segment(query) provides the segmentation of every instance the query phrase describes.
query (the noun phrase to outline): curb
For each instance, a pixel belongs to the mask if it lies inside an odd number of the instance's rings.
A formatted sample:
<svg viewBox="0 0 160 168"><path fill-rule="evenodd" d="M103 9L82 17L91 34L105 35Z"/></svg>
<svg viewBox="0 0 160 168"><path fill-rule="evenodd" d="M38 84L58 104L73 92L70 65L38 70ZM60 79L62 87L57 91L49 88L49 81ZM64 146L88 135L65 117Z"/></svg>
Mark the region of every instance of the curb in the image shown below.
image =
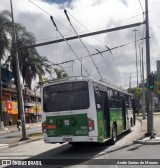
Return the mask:
<svg viewBox="0 0 160 168"><path fill-rule="evenodd" d="M139 144L148 145L156 145L160 144L160 141L156 141L152 140L150 141L140 140L136 140L132 142L135 144Z"/></svg>
<svg viewBox="0 0 160 168"><path fill-rule="evenodd" d="M40 140L43 138L41 136L40 138L34 139L29 139L25 141L22 141L16 142L13 144L9 144L8 147L11 148L13 147L22 145L28 143Z"/></svg>
<svg viewBox="0 0 160 168"><path fill-rule="evenodd" d="M145 135L143 137L137 140L133 140L133 144L137 144L150 145L155 145L160 144L160 139L156 140L157 139L150 139L146 140L147 136L146 138ZM136 119L140 121L141 123L141 128L142 126L142 119L140 119L136 117ZM149 137L148 136L148 138L149 138Z"/></svg>

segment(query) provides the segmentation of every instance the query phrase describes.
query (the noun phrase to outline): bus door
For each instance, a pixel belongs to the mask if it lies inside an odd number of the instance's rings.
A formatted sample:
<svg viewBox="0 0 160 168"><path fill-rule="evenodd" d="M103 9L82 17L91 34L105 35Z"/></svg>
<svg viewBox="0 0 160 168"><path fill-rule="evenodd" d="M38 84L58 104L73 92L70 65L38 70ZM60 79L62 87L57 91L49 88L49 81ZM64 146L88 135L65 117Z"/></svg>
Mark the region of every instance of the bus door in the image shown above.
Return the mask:
<svg viewBox="0 0 160 168"><path fill-rule="evenodd" d="M104 118L104 123L107 137L110 137L110 115L109 111L108 98L107 92L101 91L100 91L102 102L101 100L102 106L102 110Z"/></svg>
<svg viewBox="0 0 160 168"><path fill-rule="evenodd" d="M126 130L126 111L125 104L125 100L123 96L120 97L121 103L122 114L123 126L124 126L124 130Z"/></svg>

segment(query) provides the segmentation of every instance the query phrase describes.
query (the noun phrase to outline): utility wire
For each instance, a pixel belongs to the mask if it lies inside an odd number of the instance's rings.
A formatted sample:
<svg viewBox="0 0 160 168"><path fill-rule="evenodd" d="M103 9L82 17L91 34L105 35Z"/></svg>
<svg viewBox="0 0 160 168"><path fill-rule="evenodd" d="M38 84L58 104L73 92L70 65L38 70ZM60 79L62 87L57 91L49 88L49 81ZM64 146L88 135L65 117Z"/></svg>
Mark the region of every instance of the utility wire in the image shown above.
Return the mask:
<svg viewBox="0 0 160 168"><path fill-rule="evenodd" d="M30 0L27 0L30 2L44 12L48 15L51 16L48 12L40 7L36 4ZM69 30L66 26L56 19L54 18L52 18L58 22L64 27ZM73 34L75 33L73 32L72 32Z"/></svg>
<svg viewBox="0 0 160 168"><path fill-rule="evenodd" d="M70 15L72 14L67 11L67 13L81 25L85 30L89 32L89 30L81 23L72 15ZM67 10L65 8L54 0L53 0L56 4L60 6L63 10ZM102 45L102 41L98 39L98 38L94 36L94 38L96 38ZM109 47L105 45L105 48L106 46L109 50ZM103 45L104 45L104 44L103 43Z"/></svg>
<svg viewBox="0 0 160 168"><path fill-rule="evenodd" d="M113 62L114 62L117 68L117 63L116 62L113 54L109 47L103 43L100 39L95 36L92 36L97 40L97 42L98 40L101 45L106 47L110 52L113 57L111 58L113 58ZM90 31L81 23L72 15L70 15L72 14L67 11L68 14L75 20L88 32ZM60 6L60 8L64 9L65 10L66 10L63 6L56 2L56 0L53 0L56 4ZM91 46L96 50L92 45Z"/></svg>
<svg viewBox="0 0 160 168"><path fill-rule="evenodd" d="M88 53L97 71L100 76L100 77L102 80L102 76L99 70L92 57L91 56L90 52L79 36L77 32L71 22L69 17L67 13L67 10L64 10L65 16L66 14L67 19L69 22L72 28L78 37L78 38ZM82 64L82 61L81 62Z"/></svg>
<svg viewBox="0 0 160 168"><path fill-rule="evenodd" d="M135 41L128 43L120 45L121 46L117 46L110 49L113 50L114 50L118 48L124 47L131 44L135 43ZM98 52L102 53L100 54L110 51L108 49L106 50L101 51L91 54L91 56L94 56L100 53ZM140 41L144 39L146 38L142 38L137 40L136 39L136 43L138 41ZM81 59L85 58L90 57L89 54L88 56L82 57L81 58ZM76 61L78 59L73 59L73 61Z"/></svg>
<svg viewBox="0 0 160 168"><path fill-rule="evenodd" d="M68 42L64 37L60 31L59 30L57 26L54 21L52 16L50 16L50 18L52 22L56 29L62 37L72 51L80 62L85 70L87 74L88 76L89 74L87 70L81 60L75 52Z"/></svg>
<svg viewBox="0 0 160 168"><path fill-rule="evenodd" d="M108 67L108 64L104 58L102 53L97 49L95 50L101 55L103 60ZM114 73L113 74L113 75L116 80L116 77ZM111 78L110 74L109 75ZM116 66L117 66L117 65L116 64ZM108 72L108 71L107 70L107 72Z"/></svg>
<svg viewBox="0 0 160 168"><path fill-rule="evenodd" d="M139 3L144 14L144 9L143 8L140 0L139 1Z"/></svg>

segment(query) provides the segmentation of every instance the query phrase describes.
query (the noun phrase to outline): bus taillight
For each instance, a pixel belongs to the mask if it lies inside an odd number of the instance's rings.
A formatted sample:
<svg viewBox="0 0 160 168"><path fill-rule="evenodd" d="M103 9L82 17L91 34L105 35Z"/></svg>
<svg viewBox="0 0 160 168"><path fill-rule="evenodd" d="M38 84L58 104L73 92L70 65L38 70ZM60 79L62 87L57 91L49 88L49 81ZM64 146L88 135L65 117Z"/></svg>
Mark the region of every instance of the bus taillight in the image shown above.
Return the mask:
<svg viewBox="0 0 160 168"><path fill-rule="evenodd" d="M88 118L89 131L95 130L94 129L94 121Z"/></svg>
<svg viewBox="0 0 160 168"><path fill-rule="evenodd" d="M42 132L46 133L46 124L44 123L42 123Z"/></svg>

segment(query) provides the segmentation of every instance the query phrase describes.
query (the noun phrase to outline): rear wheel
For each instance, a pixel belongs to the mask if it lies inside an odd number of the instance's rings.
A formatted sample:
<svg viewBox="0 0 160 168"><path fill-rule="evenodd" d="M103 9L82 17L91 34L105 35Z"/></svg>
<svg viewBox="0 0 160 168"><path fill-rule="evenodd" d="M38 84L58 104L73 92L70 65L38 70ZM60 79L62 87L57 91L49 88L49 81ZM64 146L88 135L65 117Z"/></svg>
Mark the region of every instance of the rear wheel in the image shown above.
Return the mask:
<svg viewBox="0 0 160 168"><path fill-rule="evenodd" d="M130 126L133 127L133 120L131 116L130 122Z"/></svg>
<svg viewBox="0 0 160 168"><path fill-rule="evenodd" d="M112 126L112 139L111 142L113 146L116 142L117 140L117 128L115 124Z"/></svg>

